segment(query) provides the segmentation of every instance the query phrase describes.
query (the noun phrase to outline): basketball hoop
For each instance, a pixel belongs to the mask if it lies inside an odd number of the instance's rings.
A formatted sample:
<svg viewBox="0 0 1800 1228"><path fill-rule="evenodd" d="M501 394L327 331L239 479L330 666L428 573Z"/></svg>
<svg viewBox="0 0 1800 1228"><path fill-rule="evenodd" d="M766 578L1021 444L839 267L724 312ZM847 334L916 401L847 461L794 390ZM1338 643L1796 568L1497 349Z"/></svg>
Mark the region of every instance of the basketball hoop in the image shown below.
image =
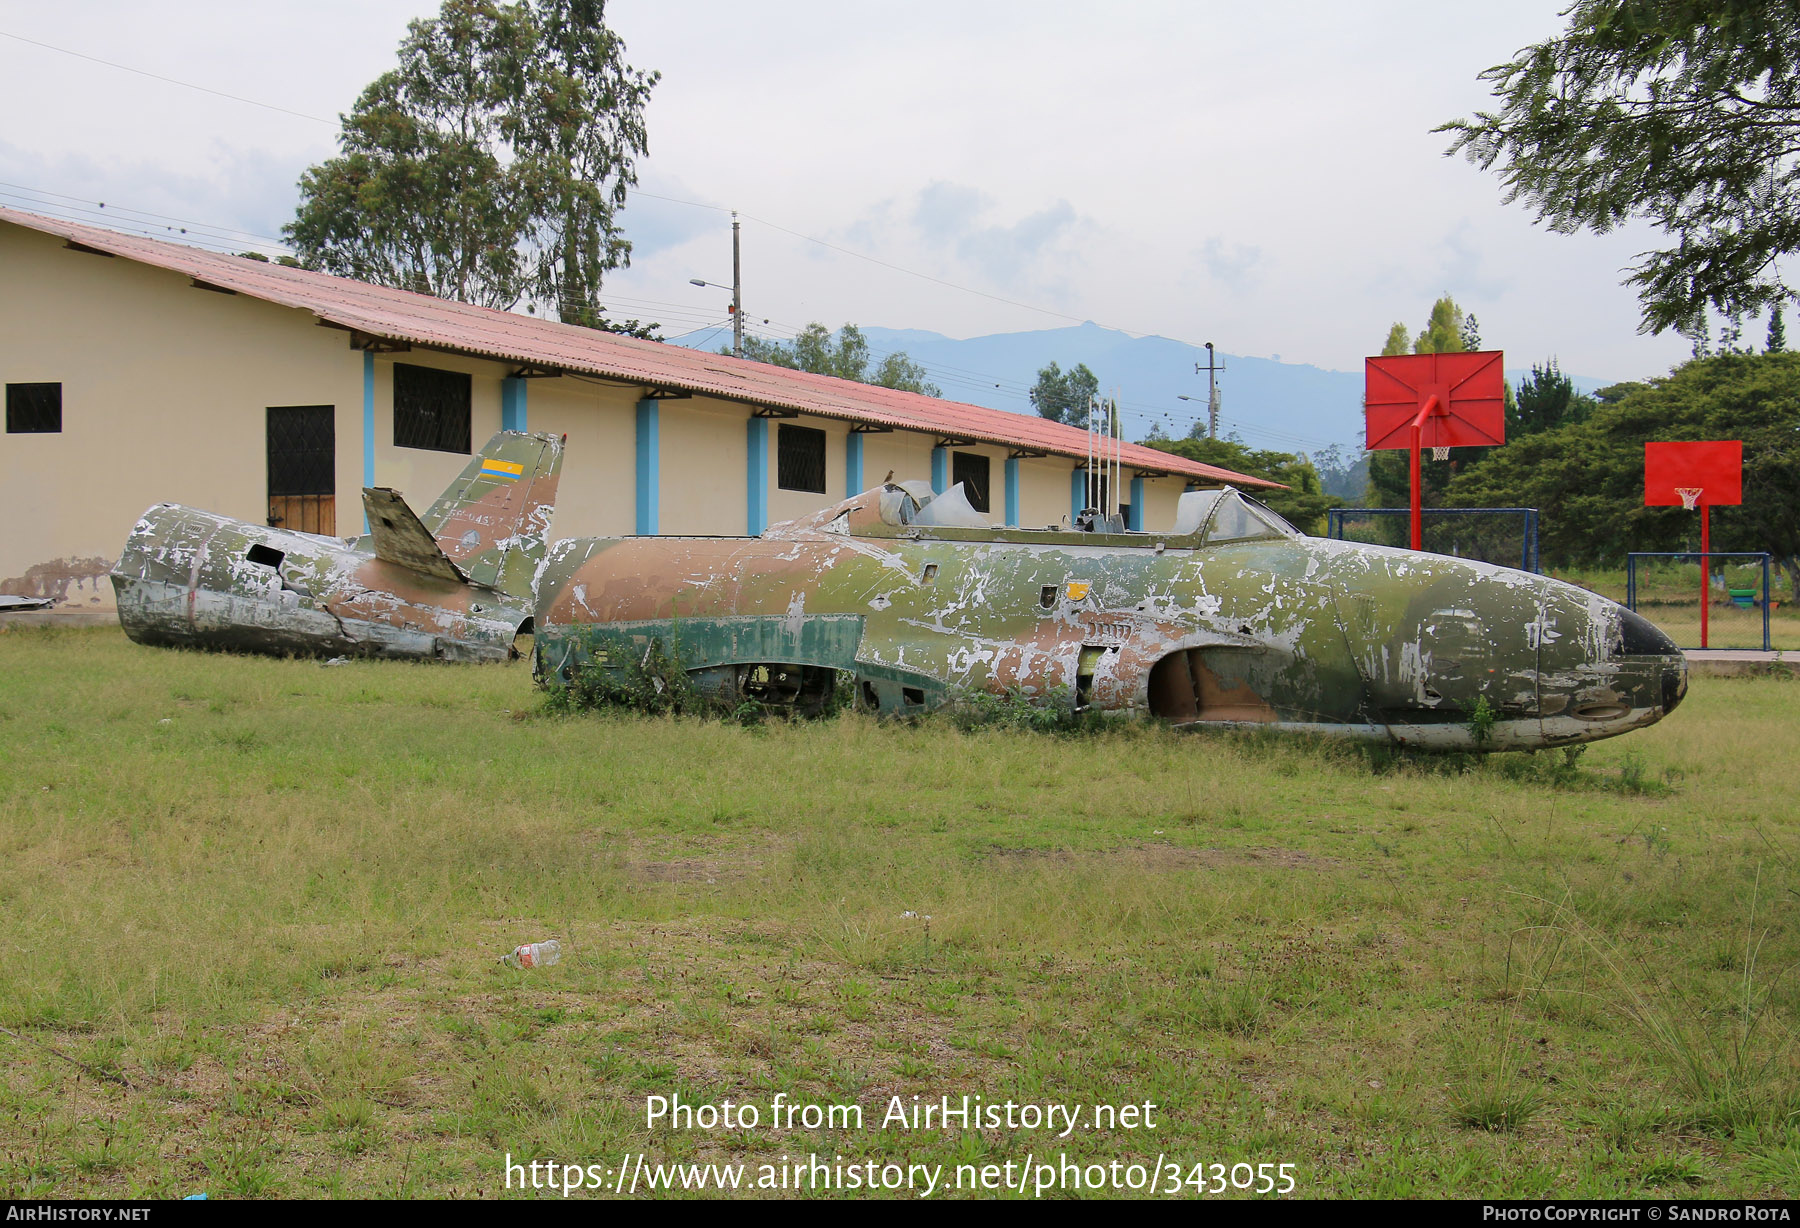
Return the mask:
<svg viewBox="0 0 1800 1228"><path fill-rule="evenodd" d="M1742 440L1713 440L1709 441L1647 441L1645 445L1645 506L1674 506L1678 501L1685 510L1699 510L1699 556L1701 561L1700 648L1709 648L1710 575L1711 571L1710 509L1742 504Z"/></svg>
<svg viewBox="0 0 1800 1228"><path fill-rule="evenodd" d="M1448 460L1450 451L1450 447L1446 445L1436 445L1432 447L1432 457L1434 461L1440 462Z"/></svg>

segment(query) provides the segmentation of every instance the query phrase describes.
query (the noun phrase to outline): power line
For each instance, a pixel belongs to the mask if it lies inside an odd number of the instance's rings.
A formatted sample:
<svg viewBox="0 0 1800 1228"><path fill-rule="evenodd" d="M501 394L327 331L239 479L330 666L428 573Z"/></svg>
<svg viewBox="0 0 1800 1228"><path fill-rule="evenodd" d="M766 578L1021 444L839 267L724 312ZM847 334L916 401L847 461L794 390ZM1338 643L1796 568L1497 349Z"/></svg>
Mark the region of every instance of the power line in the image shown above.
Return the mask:
<svg viewBox="0 0 1800 1228"><path fill-rule="evenodd" d="M923 367L931 381L985 391L994 389L1020 396L1028 396L1029 386L1011 379L947 364L931 363L914 358L909 352L902 350L888 350L872 345L866 345L871 357L882 358L903 356ZM790 340L804 330L790 322L773 321L779 327L788 331L790 335L783 340Z"/></svg>
<svg viewBox="0 0 1800 1228"><path fill-rule="evenodd" d="M246 245L240 242L168 225L157 225L126 218L117 218L110 222L108 228L119 232L168 241L174 236L199 249L224 254L235 254ZM12 197L25 202L44 215L58 220L87 225L92 225L92 212L52 202L36 201L10 193L0 192L0 196Z"/></svg>
<svg viewBox="0 0 1800 1228"><path fill-rule="evenodd" d="M228 245L256 244L275 247L286 253L294 250L288 244L270 237L228 226L169 216L119 205L108 206L103 202L90 202L80 198L22 185L0 182L0 195L44 209L58 209L67 220L81 220L71 214L112 224L116 222L132 223L190 237L209 238ZM37 199L40 197L58 197L56 201Z"/></svg>
<svg viewBox="0 0 1800 1228"><path fill-rule="evenodd" d="M1086 322L1086 318L980 290L902 266L744 212L741 217L777 231L898 273L1006 305L1078 323ZM240 103L330 126L336 126L338 120L328 119L131 66L6 31L0 30L2 37L125 72ZM636 195L716 212L729 213L729 208L638 189ZM1114 328L1118 331L1134 337L1160 335L1139 330ZM252 235L264 242L277 244L290 251L286 244L268 237Z"/></svg>
<svg viewBox="0 0 1800 1228"><path fill-rule="evenodd" d="M1 197L14 199L67 221L103 220L110 226L158 238L174 234L202 248L233 254L247 240L287 252L294 249L272 237L220 224L199 222L122 205L111 206L111 212L96 212L84 198L0 180L0 190ZM921 361L904 352L870 345L867 350L876 359L904 355L920 365L932 382L985 392L991 388L1029 402L1030 387L1016 380L943 363ZM705 332L717 333L733 321L714 322L711 312L666 300L602 296L623 310L650 309L671 324L688 324L693 326L668 338L672 343ZM1326 446L1323 440L1237 422L1232 428L1288 444L1312 448ZM1162 422L1174 426L1165 412L1136 403L1122 402L1120 408L1150 426ZM790 342L804 329L787 322L764 319L764 326ZM586 307L591 304L569 300L551 300L566 306ZM174 224L158 226L142 220L148 218ZM776 225L776 229L804 238L809 237ZM714 208L697 202L677 201L697 207ZM108 208L104 202L93 202L100 211ZM851 255L860 254L823 244Z"/></svg>
<svg viewBox="0 0 1800 1228"><path fill-rule="evenodd" d="M236 254L243 241L215 231L214 225L119 205L105 206L106 214L84 207L84 198L0 181L0 197L18 200L65 220L78 221L100 218L112 226L160 238L172 233L204 249ZM690 326L668 338L671 344L702 334L710 334L689 345L701 349L732 323L729 317L721 322L711 312L667 301L618 296L603 296L613 307L628 310L653 308L661 323ZM947 364L920 362L931 382L967 390L998 390L1029 403L1027 384ZM1280 444L1316 449L1325 446L1325 441L1261 426L1232 421L1232 430L1273 440ZM1139 420L1146 428L1161 423L1173 429L1177 424L1168 417L1168 412L1141 403L1120 401L1122 416ZM785 321L766 318L760 333L791 343L804 328ZM877 359L910 353L870 345L867 352ZM267 237L219 225L215 229L255 239ZM6 188L60 198L42 201ZM175 225L159 225L142 221L147 216ZM571 306L589 305L566 299Z"/></svg>
<svg viewBox="0 0 1800 1228"><path fill-rule="evenodd" d="M1030 386L986 373L912 359L920 362L930 382L983 391L996 390L1018 397L1028 409ZM1291 448L1296 445L1312 451L1329 445L1325 440L1268 427L1229 421L1232 430L1268 439ZM1120 400L1119 405L1123 418L1138 420L1146 432L1150 426L1161 424L1173 429L1176 425L1168 416L1169 411L1144 403ZM789 342L801 330L790 322L771 321L773 328L768 331ZM883 358L908 352L886 350L872 345L867 348L872 357ZM1187 433L1185 427L1176 433L1176 438ZM1025 408L1011 412L1026 412Z"/></svg>
<svg viewBox="0 0 1800 1228"><path fill-rule="evenodd" d="M739 217L800 239L878 266L948 288L1008 305L1077 323L1089 322L1091 317L1070 314L983 291L896 264L804 233L738 210ZM639 188L633 191L637 195L716 212L732 212L725 207L656 193ZM1098 321L1092 321L1100 326L1136 338L1164 335L1148 331L1125 328ZM1172 337L1167 339L1198 348L1195 343Z"/></svg>
<svg viewBox="0 0 1800 1228"><path fill-rule="evenodd" d="M1079 323L1084 322L1084 317L1068 314L975 289L892 263L740 211L739 216L766 227L876 265L952 289L986 298L1004 304ZM727 208L637 189L637 195L717 212L730 212Z"/></svg>
<svg viewBox="0 0 1800 1228"><path fill-rule="evenodd" d="M273 237L221 224L209 223L198 223L193 220L160 214L127 206L113 205L113 210L164 221L170 221L217 231L233 233L248 238L263 240L287 246L284 242ZM41 196L53 197L80 205L94 204L103 209L107 207L104 202L91 202L86 199L30 186L0 181L0 187L11 188Z"/></svg>
<svg viewBox="0 0 1800 1228"><path fill-rule="evenodd" d="M69 56L170 84L317 123L336 126L337 121L292 110L288 108L252 99L108 60L5 31L0 31L0 36Z"/></svg>
<svg viewBox="0 0 1800 1228"><path fill-rule="evenodd" d="M899 265L746 213L742 217L758 224L835 252L944 287L1006 305L1077 323L1086 322L1086 318L980 290ZM2 37L115 69L244 104L331 126L339 122L112 61L6 31L0 31ZM636 195L726 214L732 211L725 207L638 189ZM1139 330L1115 328L1119 332L1135 337L1158 335ZM254 236L265 242L280 243L265 236Z"/></svg>
<svg viewBox="0 0 1800 1228"><path fill-rule="evenodd" d="M1296 444L1309 451L1328 446L1327 441L1270 428L1232 421L1225 423L1233 431L1269 439L1289 450ZM1001 388L1018 394L1029 404L1027 387L1014 381L996 381L990 378L970 379L944 374L943 370L929 363L921 363L930 381L950 385L960 384L967 388L978 388L983 391L1011 383L1011 389ZM1121 418L1138 421L1146 433L1151 426L1160 424L1173 429L1177 424L1168 418L1167 412L1145 404L1120 400ZM783 331L790 334L779 339L790 340L796 331L793 325L774 321L775 328L769 330L779 336ZM870 345L869 352L873 357L885 357L906 351L887 351ZM1188 434L1184 426L1171 437L1179 438ZM1009 412L1027 412L1027 409L1013 409ZM947 368L952 371L963 369Z"/></svg>

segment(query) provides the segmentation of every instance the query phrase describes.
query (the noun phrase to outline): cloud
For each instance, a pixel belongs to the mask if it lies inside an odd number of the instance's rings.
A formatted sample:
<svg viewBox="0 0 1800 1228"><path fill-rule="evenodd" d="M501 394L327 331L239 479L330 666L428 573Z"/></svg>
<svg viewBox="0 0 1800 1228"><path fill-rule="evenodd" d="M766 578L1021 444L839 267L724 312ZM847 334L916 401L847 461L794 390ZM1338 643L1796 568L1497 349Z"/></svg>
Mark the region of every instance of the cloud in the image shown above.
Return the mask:
<svg viewBox="0 0 1800 1228"><path fill-rule="evenodd" d="M839 233L839 237L848 245L858 250L868 251L884 245L896 224L894 217L896 202L890 197L867 207L846 227Z"/></svg>
<svg viewBox="0 0 1800 1228"><path fill-rule="evenodd" d="M729 216L721 211L678 202L699 199L702 194L680 182L656 179L629 194L627 206L617 214L617 218L626 238L633 244L633 259L646 258L678 247L706 235L720 235L722 245L729 236Z"/></svg>
<svg viewBox="0 0 1800 1228"><path fill-rule="evenodd" d="M953 251L960 263L980 273L991 284L1004 287L1032 284L1046 285L1063 279L1042 275L1047 264L1065 264L1066 248L1083 221L1069 201L1062 198L1009 224L993 224L982 221L994 206L991 199L974 187L937 180L920 191L910 219L917 236L932 246Z"/></svg>
<svg viewBox="0 0 1800 1228"><path fill-rule="evenodd" d="M1486 273L1483 252L1474 234L1474 228L1465 217L1448 231L1438 243L1441 262L1439 280L1462 302L1466 299L1498 299L1512 288L1512 280L1506 276Z"/></svg>
<svg viewBox="0 0 1800 1228"><path fill-rule="evenodd" d="M1200 261L1211 278L1234 290L1243 291L1249 283L1249 276L1262 260L1261 247L1236 243L1227 244L1224 240L1214 237L1206 240L1200 250Z"/></svg>
<svg viewBox="0 0 1800 1228"><path fill-rule="evenodd" d="M942 181L935 181L919 192L911 221L925 239L946 243L955 242L967 236L979 215L990 206L991 200L976 188Z"/></svg>

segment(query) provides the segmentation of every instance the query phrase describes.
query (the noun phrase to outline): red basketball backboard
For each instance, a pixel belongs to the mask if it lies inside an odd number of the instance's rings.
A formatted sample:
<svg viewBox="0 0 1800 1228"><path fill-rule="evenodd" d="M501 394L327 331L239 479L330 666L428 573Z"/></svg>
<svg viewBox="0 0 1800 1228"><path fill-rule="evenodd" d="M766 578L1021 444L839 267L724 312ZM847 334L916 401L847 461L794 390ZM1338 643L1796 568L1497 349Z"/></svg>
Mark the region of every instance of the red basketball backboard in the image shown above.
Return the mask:
<svg viewBox="0 0 1800 1228"><path fill-rule="evenodd" d="M1680 489L1702 490L1701 500L1710 507L1741 504L1742 441L1695 441L1691 442L1650 442L1645 445L1645 504L1649 506L1681 505Z"/></svg>
<svg viewBox="0 0 1800 1228"><path fill-rule="evenodd" d="M1438 402L1422 423L1420 446L1494 446L1504 442L1504 394L1503 353L1498 351L1370 357L1366 359L1366 448L1371 449L1409 449L1412 445L1411 425L1435 394Z"/></svg>

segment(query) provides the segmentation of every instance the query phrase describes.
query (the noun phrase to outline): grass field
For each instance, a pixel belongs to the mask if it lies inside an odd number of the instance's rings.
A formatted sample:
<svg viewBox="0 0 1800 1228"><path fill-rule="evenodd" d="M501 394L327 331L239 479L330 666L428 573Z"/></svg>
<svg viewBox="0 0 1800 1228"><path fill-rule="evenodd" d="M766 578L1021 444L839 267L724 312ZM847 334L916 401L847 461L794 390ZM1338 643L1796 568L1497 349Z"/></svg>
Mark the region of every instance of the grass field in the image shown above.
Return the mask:
<svg viewBox="0 0 1800 1228"><path fill-rule="evenodd" d="M1066 1154L1083 1162L1292 1163L1300 1195L1749 1196L1800 1190L1799 895L1800 682L1697 678L1685 707L1656 728L1593 747L1571 768L1559 753L1432 769L1305 743L1132 730L1074 738L844 720L760 727L547 713L524 668L314 663L148 650L109 630L0 633L0 929L8 942L0 1009L0 1196L501 1194L503 1157L607 1165L823 1154L955 1166ZM1156 1103L1154 1131L881 1130L888 1097L963 1095L1069 1105ZM646 1096L863 1105L864 1130L647 1130ZM560 965L522 973L495 963L515 943L552 936L566 945Z"/></svg>

